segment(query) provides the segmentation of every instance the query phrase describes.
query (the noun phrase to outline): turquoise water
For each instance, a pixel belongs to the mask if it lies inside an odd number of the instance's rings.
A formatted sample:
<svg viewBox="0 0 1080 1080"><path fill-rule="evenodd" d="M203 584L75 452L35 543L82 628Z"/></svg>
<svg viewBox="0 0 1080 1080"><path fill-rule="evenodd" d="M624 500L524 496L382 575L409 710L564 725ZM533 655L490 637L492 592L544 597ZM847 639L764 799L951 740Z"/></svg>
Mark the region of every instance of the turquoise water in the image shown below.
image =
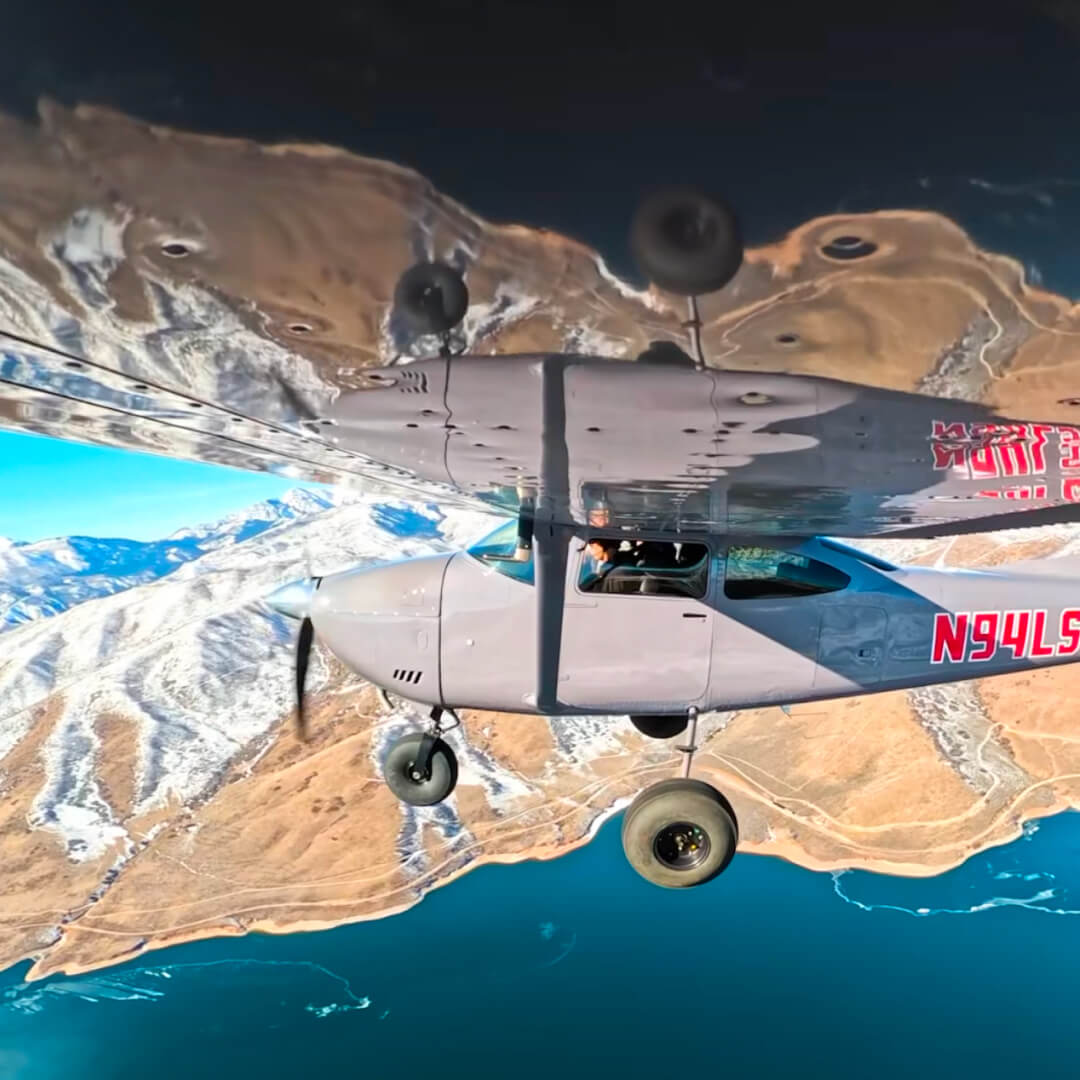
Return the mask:
<svg viewBox="0 0 1080 1080"><path fill-rule="evenodd" d="M743 856L712 886L686 893L657 890L638 879L622 860L618 820L606 824L592 844L553 862L479 868L400 916L314 934L207 941L165 950L96 974L23 985L26 964L0 975L0 1078L252 1077L441 1075L498 1078L661 1075L691 1069L731 1077L1009 1077L1047 1066L1061 1075L1075 1075L1080 1044L1074 1001L1080 978L1080 814L1065 814L1029 828L1023 838L936 879L908 880L862 873L814 874L772 858Z"/></svg>

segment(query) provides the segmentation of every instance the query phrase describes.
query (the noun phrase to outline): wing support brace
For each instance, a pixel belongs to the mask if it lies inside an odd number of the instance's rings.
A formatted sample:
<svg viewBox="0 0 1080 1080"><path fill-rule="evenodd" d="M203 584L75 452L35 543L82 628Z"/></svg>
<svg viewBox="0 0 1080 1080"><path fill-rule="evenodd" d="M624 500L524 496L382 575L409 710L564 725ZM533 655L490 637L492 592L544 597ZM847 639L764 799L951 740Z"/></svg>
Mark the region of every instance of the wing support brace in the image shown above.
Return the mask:
<svg viewBox="0 0 1080 1080"><path fill-rule="evenodd" d="M549 356L539 361L533 370L541 379L541 438L540 469L532 526L537 614L536 708L541 712L554 710L558 703L558 682L568 550L573 530L558 522L564 517L569 501L569 461L566 440L565 357Z"/></svg>

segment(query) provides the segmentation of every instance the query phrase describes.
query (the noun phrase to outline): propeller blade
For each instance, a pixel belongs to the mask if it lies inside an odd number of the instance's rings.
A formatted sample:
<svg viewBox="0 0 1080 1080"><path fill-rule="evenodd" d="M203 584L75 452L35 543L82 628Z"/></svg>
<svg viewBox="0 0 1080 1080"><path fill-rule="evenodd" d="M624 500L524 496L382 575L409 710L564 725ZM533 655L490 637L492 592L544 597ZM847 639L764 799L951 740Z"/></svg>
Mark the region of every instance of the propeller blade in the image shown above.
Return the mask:
<svg viewBox="0 0 1080 1080"><path fill-rule="evenodd" d="M297 642L296 669L296 696L297 708L296 717L298 737L302 740L307 739L306 720L304 709L304 699L305 685L309 662L310 653L314 635L314 627L310 618L306 617L301 621Z"/></svg>

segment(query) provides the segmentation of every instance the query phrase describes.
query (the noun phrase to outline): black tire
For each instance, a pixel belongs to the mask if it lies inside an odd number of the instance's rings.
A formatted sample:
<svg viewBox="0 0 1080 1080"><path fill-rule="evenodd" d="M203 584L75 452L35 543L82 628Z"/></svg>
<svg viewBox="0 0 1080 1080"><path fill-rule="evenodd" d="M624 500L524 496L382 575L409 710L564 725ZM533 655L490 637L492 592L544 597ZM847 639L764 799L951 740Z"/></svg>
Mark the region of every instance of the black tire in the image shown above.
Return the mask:
<svg viewBox="0 0 1080 1080"><path fill-rule="evenodd" d="M658 739L668 739L673 738L685 731L688 724L687 714L671 714L669 715L631 715L630 720L634 727L642 734L649 738Z"/></svg>
<svg viewBox="0 0 1080 1080"><path fill-rule="evenodd" d="M743 247L739 226L733 212L722 202L693 188L670 188L659 192L645 200L634 215L630 232L630 247L639 270L660 288L681 295L699 295L720 289L733 278L742 263Z"/></svg>
<svg viewBox="0 0 1080 1080"><path fill-rule="evenodd" d="M413 777L413 770L423 737L422 733L414 733L401 738L392 744L385 760L383 769L386 782L397 798L412 806L429 806L443 801L451 794L456 785L458 774L456 756L451 748L441 739L437 740L432 753L429 779L417 781Z"/></svg>
<svg viewBox="0 0 1080 1080"><path fill-rule="evenodd" d="M650 341L649 347L637 356L635 362L680 367L692 367L696 364L693 358L672 341Z"/></svg>
<svg viewBox="0 0 1080 1080"><path fill-rule="evenodd" d="M395 289L394 307L414 334L442 334L454 328L465 317L469 302L468 291L462 276L453 268L441 261L415 264L401 276Z"/></svg>
<svg viewBox="0 0 1080 1080"><path fill-rule="evenodd" d="M624 851L632 867L650 883L669 888L684 888L702 884L716 877L728 866L736 850L738 830L734 812L725 798L710 785L698 780L675 779L659 782L642 792L626 811L621 832Z"/></svg>

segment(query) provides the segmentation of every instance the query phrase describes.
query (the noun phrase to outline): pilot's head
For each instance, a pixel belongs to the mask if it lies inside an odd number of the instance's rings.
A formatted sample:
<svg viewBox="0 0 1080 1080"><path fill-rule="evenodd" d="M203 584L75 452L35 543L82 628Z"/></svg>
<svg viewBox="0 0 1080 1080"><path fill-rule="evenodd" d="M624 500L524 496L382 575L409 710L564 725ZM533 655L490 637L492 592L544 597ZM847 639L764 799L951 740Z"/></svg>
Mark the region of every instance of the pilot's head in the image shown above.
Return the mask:
<svg viewBox="0 0 1080 1080"><path fill-rule="evenodd" d="M614 542L604 539L593 539L588 542L587 549L591 557L598 563L605 563L613 561L618 546Z"/></svg>

